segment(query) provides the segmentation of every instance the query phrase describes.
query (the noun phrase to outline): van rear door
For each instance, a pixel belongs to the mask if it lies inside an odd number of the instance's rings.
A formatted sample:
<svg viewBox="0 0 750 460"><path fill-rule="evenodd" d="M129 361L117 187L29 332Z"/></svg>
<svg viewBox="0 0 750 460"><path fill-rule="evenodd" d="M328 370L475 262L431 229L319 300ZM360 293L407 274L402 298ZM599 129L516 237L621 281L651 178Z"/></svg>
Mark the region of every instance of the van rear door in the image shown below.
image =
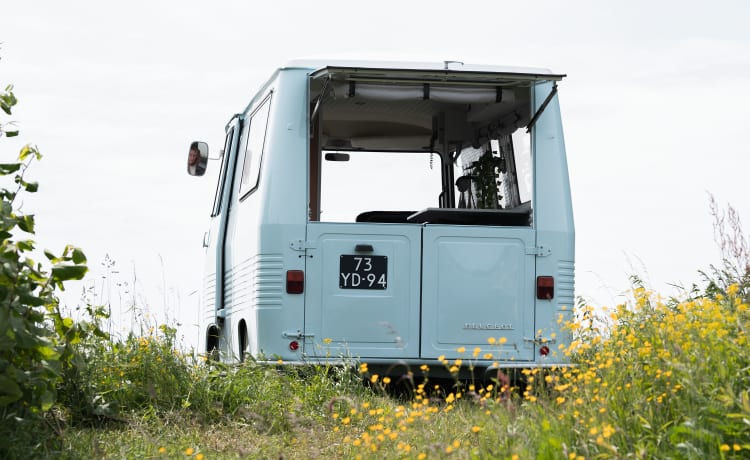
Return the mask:
<svg viewBox="0 0 750 460"><path fill-rule="evenodd" d="M419 354L419 331L421 239L420 226L404 224L340 223L315 222L308 225L308 242L306 272L305 329L308 340L305 349L306 354L315 356L338 355L367 358L417 358Z"/></svg>
<svg viewBox="0 0 750 460"><path fill-rule="evenodd" d="M492 352L492 359L527 361L533 359L533 348L523 340L534 336L534 293L535 256L526 249L534 246L534 231L529 228L512 228L427 224L424 228L422 291L422 318L421 354L422 358L436 358L442 355L450 359L470 356L473 349L478 347L482 350L480 357ZM459 347L469 347L468 355L456 352ZM495 345L489 346L489 338L495 338Z"/></svg>

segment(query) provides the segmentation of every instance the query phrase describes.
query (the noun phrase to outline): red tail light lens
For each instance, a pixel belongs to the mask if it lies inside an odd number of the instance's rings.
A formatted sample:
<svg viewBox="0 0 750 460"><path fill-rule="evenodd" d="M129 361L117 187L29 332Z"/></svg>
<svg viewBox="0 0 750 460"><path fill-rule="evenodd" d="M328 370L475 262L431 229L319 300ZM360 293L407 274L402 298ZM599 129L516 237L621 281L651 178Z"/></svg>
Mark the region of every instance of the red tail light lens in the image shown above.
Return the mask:
<svg viewBox="0 0 750 460"><path fill-rule="evenodd" d="M304 272L301 270L288 270L286 276L286 292L290 294L299 294L303 293L304 289Z"/></svg>
<svg viewBox="0 0 750 460"><path fill-rule="evenodd" d="M551 276L537 276L537 298L547 300L554 298L554 278Z"/></svg>

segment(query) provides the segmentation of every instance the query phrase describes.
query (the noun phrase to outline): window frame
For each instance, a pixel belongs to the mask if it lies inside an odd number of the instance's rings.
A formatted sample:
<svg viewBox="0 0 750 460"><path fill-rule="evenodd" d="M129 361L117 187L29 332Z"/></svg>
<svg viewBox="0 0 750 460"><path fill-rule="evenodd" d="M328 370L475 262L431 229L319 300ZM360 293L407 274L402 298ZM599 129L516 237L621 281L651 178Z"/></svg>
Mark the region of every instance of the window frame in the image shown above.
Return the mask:
<svg viewBox="0 0 750 460"><path fill-rule="evenodd" d="M225 137L225 142L217 184L213 206L212 205L211 217L215 217L221 214L221 205L227 167L228 160L231 152L230 152L234 139L236 128L235 126L231 126Z"/></svg>
<svg viewBox="0 0 750 460"><path fill-rule="evenodd" d="M239 187L238 186L239 201L243 201L250 195L258 189L260 184L260 174L262 167L266 143L271 110L271 100L274 93L271 93L266 96L249 117L246 118L245 125L246 133L244 141L244 152ZM263 137L257 162L257 167L253 162L253 157L248 155L253 126L258 114L267 108L267 112L264 120L263 133ZM247 173L249 181L245 183ZM245 167L248 161L250 162L248 168ZM252 172L251 168L255 169Z"/></svg>

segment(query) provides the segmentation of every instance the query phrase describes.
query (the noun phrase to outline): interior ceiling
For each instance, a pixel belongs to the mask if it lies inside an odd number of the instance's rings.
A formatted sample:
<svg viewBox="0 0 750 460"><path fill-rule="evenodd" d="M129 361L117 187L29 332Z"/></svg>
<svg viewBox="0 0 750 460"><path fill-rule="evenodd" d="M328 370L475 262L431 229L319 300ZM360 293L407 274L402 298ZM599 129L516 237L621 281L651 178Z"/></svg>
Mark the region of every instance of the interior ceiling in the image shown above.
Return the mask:
<svg viewBox="0 0 750 460"><path fill-rule="evenodd" d="M433 118L445 113L451 124L460 124L450 128L464 132L474 132L491 124L501 123L505 119L529 121L530 91L528 87L517 87L511 89L510 97L504 96L505 102L481 103L477 104L437 102L429 99L413 98L398 100L381 100L355 95L351 97L339 91L328 93L321 106L323 145L332 140L340 146L343 140L353 148L393 150L420 150L429 149L433 126ZM496 87L488 87L491 91Z"/></svg>

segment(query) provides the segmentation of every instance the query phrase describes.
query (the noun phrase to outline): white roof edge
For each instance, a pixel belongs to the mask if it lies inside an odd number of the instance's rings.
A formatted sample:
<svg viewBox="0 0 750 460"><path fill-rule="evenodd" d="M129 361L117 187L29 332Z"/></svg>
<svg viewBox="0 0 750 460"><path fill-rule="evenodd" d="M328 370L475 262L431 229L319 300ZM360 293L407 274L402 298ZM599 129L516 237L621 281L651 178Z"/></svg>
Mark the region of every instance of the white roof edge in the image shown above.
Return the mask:
<svg viewBox="0 0 750 460"><path fill-rule="evenodd" d="M378 69L411 70L466 72L498 73L509 74L518 74L561 77L565 75L553 72L549 69L545 68L522 67L476 64L464 64L459 61L429 62L395 61L363 60L348 60L334 59L330 60L316 59L300 59L287 61L280 69L304 68L315 71L330 67L363 68Z"/></svg>

